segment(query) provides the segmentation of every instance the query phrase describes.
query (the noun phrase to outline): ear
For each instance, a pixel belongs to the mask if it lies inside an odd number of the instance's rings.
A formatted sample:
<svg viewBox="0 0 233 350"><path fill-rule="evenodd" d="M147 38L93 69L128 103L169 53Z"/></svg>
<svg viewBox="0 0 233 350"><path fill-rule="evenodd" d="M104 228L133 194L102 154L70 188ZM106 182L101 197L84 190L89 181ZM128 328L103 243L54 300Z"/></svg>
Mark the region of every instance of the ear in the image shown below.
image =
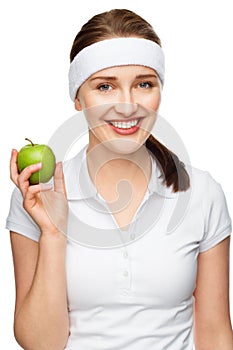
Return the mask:
<svg viewBox="0 0 233 350"><path fill-rule="evenodd" d="M79 98L76 97L75 102L75 108L77 111L81 111L82 110L82 106L80 101Z"/></svg>

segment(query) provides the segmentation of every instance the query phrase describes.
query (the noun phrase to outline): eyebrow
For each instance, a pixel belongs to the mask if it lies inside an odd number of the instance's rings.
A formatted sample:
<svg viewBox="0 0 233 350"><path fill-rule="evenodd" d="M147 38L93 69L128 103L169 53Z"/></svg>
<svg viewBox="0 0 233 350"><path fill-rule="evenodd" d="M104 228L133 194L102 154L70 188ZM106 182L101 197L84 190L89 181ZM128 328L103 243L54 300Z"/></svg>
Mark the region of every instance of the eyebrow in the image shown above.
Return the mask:
<svg viewBox="0 0 233 350"><path fill-rule="evenodd" d="M137 79L154 78L158 78L159 77L155 74L140 74L142 75L137 75L136 78Z"/></svg>
<svg viewBox="0 0 233 350"><path fill-rule="evenodd" d="M114 80L114 81L118 79L116 76L99 76L91 78L90 77L90 81L97 80ZM157 80L158 76L155 74L140 74L135 77L135 79L141 79L156 78Z"/></svg>

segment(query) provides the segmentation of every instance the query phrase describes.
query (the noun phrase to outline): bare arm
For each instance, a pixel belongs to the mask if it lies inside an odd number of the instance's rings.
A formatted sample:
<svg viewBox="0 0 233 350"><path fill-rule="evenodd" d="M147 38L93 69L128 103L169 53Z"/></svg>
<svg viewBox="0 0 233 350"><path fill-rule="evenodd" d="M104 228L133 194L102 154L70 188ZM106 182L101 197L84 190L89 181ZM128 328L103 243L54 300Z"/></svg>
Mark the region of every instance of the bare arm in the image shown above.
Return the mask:
<svg viewBox="0 0 233 350"><path fill-rule="evenodd" d="M66 287L64 265L65 256L64 241L61 237L57 239L41 239L39 244L21 235L15 233L11 233L11 239L15 273L16 289L16 300L14 325L15 337L18 342L25 350L64 349L68 336L69 330L69 326L66 295Z"/></svg>
<svg viewBox="0 0 233 350"><path fill-rule="evenodd" d="M27 167L19 176L15 169L16 152L11 159L11 174L13 181L17 184L21 191L24 198L24 207L41 228L41 235L39 243L11 231L11 240L15 274L16 292L16 299L14 325L15 337L19 344L26 350L62 350L66 345L69 333L69 324L67 304L65 264L66 238L62 231L65 227L66 218L60 219L61 210L65 213L66 209L64 202L65 191L64 186L64 182L61 165L57 166L54 178L54 191L49 191L45 189L44 195L48 203L54 202L56 204L59 220L54 215L54 220L51 220L43 206L42 195L43 188L39 186L29 186L28 181L29 176L36 168L36 166Z"/></svg>
<svg viewBox="0 0 233 350"><path fill-rule="evenodd" d="M195 344L196 350L233 350L233 337L229 307L229 245L230 239L229 237L211 249L200 254L198 260L198 269L196 289L194 294L195 300Z"/></svg>

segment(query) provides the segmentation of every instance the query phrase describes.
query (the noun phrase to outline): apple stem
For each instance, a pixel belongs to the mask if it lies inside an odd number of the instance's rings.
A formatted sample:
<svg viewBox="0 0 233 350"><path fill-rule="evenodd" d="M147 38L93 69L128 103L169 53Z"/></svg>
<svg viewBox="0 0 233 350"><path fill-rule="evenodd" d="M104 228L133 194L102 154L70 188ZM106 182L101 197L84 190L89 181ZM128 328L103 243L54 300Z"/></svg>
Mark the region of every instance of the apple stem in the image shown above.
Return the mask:
<svg viewBox="0 0 233 350"><path fill-rule="evenodd" d="M34 144L30 139L26 138L24 139L30 142L33 147L34 145Z"/></svg>

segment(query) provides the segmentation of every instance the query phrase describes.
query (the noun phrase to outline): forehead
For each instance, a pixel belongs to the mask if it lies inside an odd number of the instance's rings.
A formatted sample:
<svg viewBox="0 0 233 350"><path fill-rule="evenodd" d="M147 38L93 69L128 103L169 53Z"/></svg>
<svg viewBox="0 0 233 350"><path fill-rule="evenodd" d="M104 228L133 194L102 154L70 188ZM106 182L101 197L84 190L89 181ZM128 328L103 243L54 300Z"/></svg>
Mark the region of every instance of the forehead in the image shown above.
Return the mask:
<svg viewBox="0 0 233 350"><path fill-rule="evenodd" d="M126 65L122 66L116 66L104 69L101 70L91 75L88 79L89 80L90 80L94 78L107 76L122 77L130 76L135 77L139 75L157 75L154 69L145 66L139 65Z"/></svg>

